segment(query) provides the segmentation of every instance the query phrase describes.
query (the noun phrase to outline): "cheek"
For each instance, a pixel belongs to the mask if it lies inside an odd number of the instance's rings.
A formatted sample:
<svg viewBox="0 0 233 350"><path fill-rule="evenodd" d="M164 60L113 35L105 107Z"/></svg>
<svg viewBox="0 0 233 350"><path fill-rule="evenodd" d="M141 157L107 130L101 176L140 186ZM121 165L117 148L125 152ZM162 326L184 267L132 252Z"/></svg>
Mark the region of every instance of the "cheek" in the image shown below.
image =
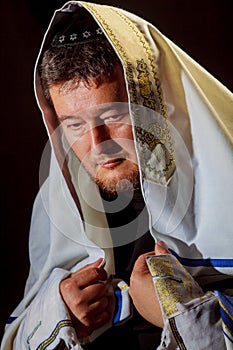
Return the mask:
<svg viewBox="0 0 233 350"><path fill-rule="evenodd" d="M84 133L81 137L80 135L78 136L76 132L69 129L66 126L62 125L62 128L66 139L69 145L72 149L80 161L86 160L85 159L90 151L90 147L91 143L89 134L88 132Z"/></svg>
<svg viewBox="0 0 233 350"><path fill-rule="evenodd" d="M68 133L64 132L67 141L69 145L72 149L81 162L86 156L90 150L89 147L89 141L84 137L75 137L72 133Z"/></svg>
<svg viewBox="0 0 233 350"><path fill-rule="evenodd" d="M120 146L131 154L132 154L136 153L135 148L133 135L131 125L127 126L123 125L122 128L113 128L111 134L111 138L117 142Z"/></svg>
<svg viewBox="0 0 233 350"><path fill-rule="evenodd" d="M78 141L74 142L71 146L74 152L81 162L86 160L84 159L87 158L88 158L88 154L90 151L90 150L87 143L83 140L81 140L79 139Z"/></svg>

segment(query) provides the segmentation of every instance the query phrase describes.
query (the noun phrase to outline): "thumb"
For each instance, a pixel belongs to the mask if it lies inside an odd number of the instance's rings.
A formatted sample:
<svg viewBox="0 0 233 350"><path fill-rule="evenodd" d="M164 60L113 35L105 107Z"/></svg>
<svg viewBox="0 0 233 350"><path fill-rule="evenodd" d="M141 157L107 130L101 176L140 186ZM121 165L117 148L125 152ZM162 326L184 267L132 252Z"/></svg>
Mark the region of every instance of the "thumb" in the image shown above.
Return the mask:
<svg viewBox="0 0 233 350"><path fill-rule="evenodd" d="M165 242L161 241L158 241L155 245L155 253L156 255L165 254L171 254L169 250L168 249L167 244L166 246Z"/></svg>
<svg viewBox="0 0 233 350"><path fill-rule="evenodd" d="M99 268L104 268L106 262L104 258L100 258L94 262L92 266L95 266Z"/></svg>
<svg viewBox="0 0 233 350"><path fill-rule="evenodd" d="M100 258L98 259L92 263L86 265L86 266L91 267L103 268L105 265L105 260L104 258Z"/></svg>
<svg viewBox="0 0 233 350"><path fill-rule="evenodd" d="M103 258L99 258L99 259L80 268L79 271L81 271L90 267L92 267L103 268L105 264L105 259Z"/></svg>
<svg viewBox="0 0 233 350"><path fill-rule="evenodd" d="M153 252L149 253L148 253L140 255L136 261L134 267L133 271L139 273L148 273L148 267L146 262L146 258L148 255L152 255L155 253Z"/></svg>

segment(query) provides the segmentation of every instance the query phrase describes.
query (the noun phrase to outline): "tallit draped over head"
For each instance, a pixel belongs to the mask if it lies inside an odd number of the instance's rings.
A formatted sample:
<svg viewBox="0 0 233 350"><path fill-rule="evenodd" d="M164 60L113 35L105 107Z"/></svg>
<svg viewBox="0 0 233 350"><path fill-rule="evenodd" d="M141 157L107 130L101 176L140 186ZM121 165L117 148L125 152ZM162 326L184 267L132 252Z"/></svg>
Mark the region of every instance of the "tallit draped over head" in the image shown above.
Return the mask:
<svg viewBox="0 0 233 350"><path fill-rule="evenodd" d="M233 136L232 95L227 89L161 33L151 24L135 15L121 9L103 5L72 1L64 5L62 9L56 11L45 36L35 71L35 91L52 147L49 178L42 185L34 206L31 225L30 240L30 250L31 268L25 292L25 298L15 311L15 315L22 319L25 310L53 269L59 267L70 271L95 260L99 257L105 257L107 271L114 274L113 246L102 202L99 197L98 190L67 145L59 126L55 112L43 95L38 69L43 52L52 44L58 46L64 42L76 44L76 40L87 40L89 36L105 35L117 54L123 67L129 103L135 147L138 159L143 195L149 212L151 233L155 240L162 239L198 281L202 285L232 276L233 270L233 259L232 255L233 237L232 212L233 206ZM87 18L90 24L86 30L83 18ZM45 150L42 160L42 167L47 158ZM127 243L127 239L118 245ZM75 32L74 23L78 26Z"/></svg>

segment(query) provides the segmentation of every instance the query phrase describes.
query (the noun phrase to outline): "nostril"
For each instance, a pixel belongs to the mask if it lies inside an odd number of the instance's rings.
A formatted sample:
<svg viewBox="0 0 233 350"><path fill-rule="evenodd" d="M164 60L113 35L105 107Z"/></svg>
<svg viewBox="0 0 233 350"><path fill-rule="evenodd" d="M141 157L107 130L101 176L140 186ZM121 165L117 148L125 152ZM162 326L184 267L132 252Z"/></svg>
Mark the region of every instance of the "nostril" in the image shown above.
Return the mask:
<svg viewBox="0 0 233 350"><path fill-rule="evenodd" d="M112 139L108 139L101 142L96 142L92 144L92 150L94 153L103 154L109 155L118 153L122 148L121 147L121 146Z"/></svg>
<svg viewBox="0 0 233 350"><path fill-rule="evenodd" d="M113 140L111 139L106 141L105 140L105 144L103 149L103 153L107 154L108 155L115 154L117 153L122 149L120 145Z"/></svg>

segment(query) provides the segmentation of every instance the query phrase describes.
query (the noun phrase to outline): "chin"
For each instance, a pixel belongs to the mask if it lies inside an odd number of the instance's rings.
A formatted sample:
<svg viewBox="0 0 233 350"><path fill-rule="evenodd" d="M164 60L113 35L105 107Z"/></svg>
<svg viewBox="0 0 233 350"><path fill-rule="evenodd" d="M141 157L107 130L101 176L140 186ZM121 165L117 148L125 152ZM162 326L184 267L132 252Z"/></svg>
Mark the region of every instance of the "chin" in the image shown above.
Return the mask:
<svg viewBox="0 0 233 350"><path fill-rule="evenodd" d="M139 183L140 183L138 166L136 164L132 164L135 166L129 168L128 166L126 171L120 171L116 169L112 169L104 172L100 171L97 175L95 179L96 184L98 185L102 192L103 192L108 195L116 195L119 193L131 191L139 188Z"/></svg>

